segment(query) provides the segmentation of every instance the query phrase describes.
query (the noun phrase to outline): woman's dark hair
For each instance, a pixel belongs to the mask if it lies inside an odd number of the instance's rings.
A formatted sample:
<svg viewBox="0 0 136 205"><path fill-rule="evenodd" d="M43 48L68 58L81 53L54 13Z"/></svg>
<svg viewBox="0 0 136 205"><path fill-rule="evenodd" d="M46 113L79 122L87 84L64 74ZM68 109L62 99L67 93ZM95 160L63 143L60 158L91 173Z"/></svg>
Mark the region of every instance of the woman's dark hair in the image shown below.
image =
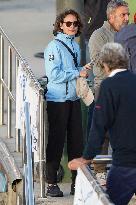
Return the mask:
<svg viewBox="0 0 136 205"><path fill-rule="evenodd" d="M75 11L71 9L68 9L58 15L56 18L55 25L54 23L54 28L53 32L54 36L56 36L58 32L63 32L63 31L60 27L60 23L63 23L65 17L70 14L76 17L79 24L78 25L78 30L75 36L77 37L78 36L82 33L81 32L83 25L81 21L81 19L78 13Z"/></svg>

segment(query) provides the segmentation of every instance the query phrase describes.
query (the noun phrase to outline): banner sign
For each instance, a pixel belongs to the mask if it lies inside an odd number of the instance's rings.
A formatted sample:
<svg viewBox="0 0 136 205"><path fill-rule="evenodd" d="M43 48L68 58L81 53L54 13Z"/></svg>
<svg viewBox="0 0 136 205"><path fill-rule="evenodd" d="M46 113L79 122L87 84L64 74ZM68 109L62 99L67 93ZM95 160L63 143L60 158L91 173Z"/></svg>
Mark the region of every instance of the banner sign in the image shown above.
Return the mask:
<svg viewBox="0 0 136 205"><path fill-rule="evenodd" d="M30 118L31 126L32 144L32 152L34 152L34 162L39 161L38 146L38 135L39 111L39 94L37 90L31 84L31 80L29 76L23 69L21 65L20 65L18 69L17 77L16 82L17 82L16 89L16 128L21 130L21 133L23 137L25 133L24 126L24 122L25 118L24 113L24 103L27 102L29 103L30 107Z"/></svg>

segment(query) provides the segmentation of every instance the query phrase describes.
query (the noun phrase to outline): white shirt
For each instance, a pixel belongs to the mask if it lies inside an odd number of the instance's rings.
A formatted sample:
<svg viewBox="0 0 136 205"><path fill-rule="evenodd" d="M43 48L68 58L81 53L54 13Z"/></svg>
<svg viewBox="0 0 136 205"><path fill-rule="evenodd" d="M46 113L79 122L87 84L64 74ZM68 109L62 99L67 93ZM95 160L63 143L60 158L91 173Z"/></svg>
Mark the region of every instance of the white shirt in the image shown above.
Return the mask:
<svg viewBox="0 0 136 205"><path fill-rule="evenodd" d="M111 72L108 77L113 77L116 73L124 71L126 71L126 69L116 69L112 71Z"/></svg>

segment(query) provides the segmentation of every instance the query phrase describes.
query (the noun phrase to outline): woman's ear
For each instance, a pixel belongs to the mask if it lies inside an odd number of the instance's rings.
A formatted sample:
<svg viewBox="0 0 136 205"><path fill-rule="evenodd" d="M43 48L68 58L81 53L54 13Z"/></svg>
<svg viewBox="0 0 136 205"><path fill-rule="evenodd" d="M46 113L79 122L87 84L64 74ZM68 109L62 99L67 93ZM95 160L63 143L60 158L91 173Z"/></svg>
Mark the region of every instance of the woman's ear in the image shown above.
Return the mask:
<svg viewBox="0 0 136 205"><path fill-rule="evenodd" d="M60 23L60 27L63 31L63 25L64 24Z"/></svg>

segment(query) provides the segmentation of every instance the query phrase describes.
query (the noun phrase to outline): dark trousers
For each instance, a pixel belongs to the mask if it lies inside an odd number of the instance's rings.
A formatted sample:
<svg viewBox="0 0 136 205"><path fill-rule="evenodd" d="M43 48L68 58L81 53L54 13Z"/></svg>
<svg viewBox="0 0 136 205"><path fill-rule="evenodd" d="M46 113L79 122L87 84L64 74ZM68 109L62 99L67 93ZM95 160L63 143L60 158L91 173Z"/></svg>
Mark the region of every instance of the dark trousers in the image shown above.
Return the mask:
<svg viewBox="0 0 136 205"><path fill-rule="evenodd" d="M87 126L87 130L86 143L88 140L89 135L92 122L93 115L94 105L95 107L95 102L93 101L90 105L88 109L88 119Z"/></svg>
<svg viewBox="0 0 136 205"><path fill-rule="evenodd" d="M88 120L87 129L87 133L86 142L88 141L89 133L90 133L91 125L93 117L93 111L95 106L95 102L93 101L91 105L89 106L88 113ZM105 138L102 148L101 155L105 155L108 154L109 140L108 132L105 137ZM107 164L94 164L94 169L96 173L101 172L106 172L106 168Z"/></svg>
<svg viewBox="0 0 136 205"><path fill-rule="evenodd" d="M112 166L109 172L107 180L107 192L111 200L112 200L115 205L127 205L132 197L135 192L136 194L136 168L128 167L122 167Z"/></svg>
<svg viewBox="0 0 136 205"><path fill-rule="evenodd" d="M48 142L46 152L46 176L48 183L56 183L57 181L57 171L59 167L63 151L65 140L66 135L67 137L67 145L68 161L78 157L81 157L83 149L83 139L82 126L81 109L80 102L78 99L77 101L55 102L47 102L47 110L49 125L49 129ZM74 181L76 176L76 172L74 170L72 173L72 180Z"/></svg>

